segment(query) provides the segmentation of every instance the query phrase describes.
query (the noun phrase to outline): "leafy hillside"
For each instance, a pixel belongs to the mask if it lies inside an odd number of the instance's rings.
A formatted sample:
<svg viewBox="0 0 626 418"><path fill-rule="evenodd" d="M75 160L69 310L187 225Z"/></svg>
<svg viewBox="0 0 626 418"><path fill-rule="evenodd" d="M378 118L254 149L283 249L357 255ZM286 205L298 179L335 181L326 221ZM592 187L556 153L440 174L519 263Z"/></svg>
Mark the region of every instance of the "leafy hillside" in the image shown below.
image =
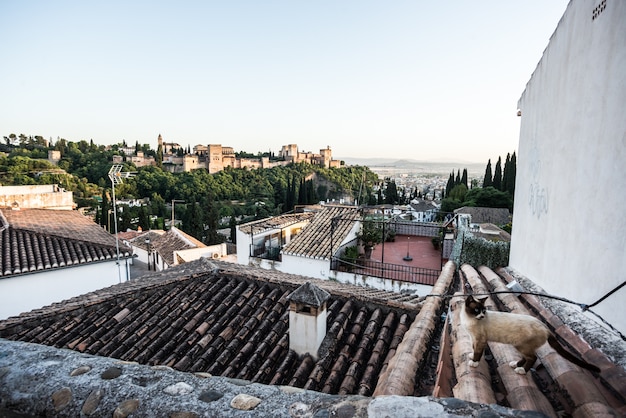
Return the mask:
<svg viewBox="0 0 626 418"><path fill-rule="evenodd" d="M229 168L214 174L202 169L174 174L154 166L136 168L128 159L124 164L123 171L136 173L115 188L117 201L122 205L124 200L149 198L149 205L141 207L125 207L119 218L119 230L142 228L163 228L171 212L167 205L176 199L176 218L183 221L183 229L206 242L219 240L214 231L228 222L232 223L275 215L293 210L296 205L317 203L322 200L330 200L352 202L356 199L367 202L373 195L373 185L378 182L378 177L366 167L354 166L327 169L302 163L265 169L239 169ZM53 149L38 143L4 144L0 147L0 181L2 185L58 184L74 193L75 200L79 207L90 207L97 221L110 231L111 185L108 175L114 155L122 155L117 146L108 149L85 141L75 143L59 140ZM57 166L46 160L49 149L60 150L62 157Z"/></svg>

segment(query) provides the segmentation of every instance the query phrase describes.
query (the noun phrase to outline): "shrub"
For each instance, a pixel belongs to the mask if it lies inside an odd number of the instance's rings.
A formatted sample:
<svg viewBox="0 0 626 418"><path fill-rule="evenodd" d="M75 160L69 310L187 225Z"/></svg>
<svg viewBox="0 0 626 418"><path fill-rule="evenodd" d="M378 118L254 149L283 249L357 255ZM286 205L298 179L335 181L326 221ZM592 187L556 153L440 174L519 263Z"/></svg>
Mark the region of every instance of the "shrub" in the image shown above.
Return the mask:
<svg viewBox="0 0 626 418"><path fill-rule="evenodd" d="M358 247L356 246L351 246L345 247L343 254L340 256L340 260L342 263L342 265L346 267L349 272L354 268L354 265L359 255L358 251Z"/></svg>
<svg viewBox="0 0 626 418"><path fill-rule="evenodd" d="M474 236L469 230L469 225L464 224L460 224L458 234L450 258L459 266L466 264L476 267L483 265L492 269L507 266L509 262L510 243L503 241L490 241L483 238Z"/></svg>

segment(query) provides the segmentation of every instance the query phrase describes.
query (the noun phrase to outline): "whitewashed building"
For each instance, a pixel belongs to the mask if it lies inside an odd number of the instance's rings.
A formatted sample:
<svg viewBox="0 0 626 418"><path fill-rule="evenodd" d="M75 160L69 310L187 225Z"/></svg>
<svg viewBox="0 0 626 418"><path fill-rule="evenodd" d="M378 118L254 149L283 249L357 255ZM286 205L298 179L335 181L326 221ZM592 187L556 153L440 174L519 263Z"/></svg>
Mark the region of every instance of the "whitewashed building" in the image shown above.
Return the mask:
<svg viewBox="0 0 626 418"><path fill-rule="evenodd" d="M623 285L626 266L626 222L623 212L626 208L626 178L624 171L626 158L626 1L596 0L571 0L518 103L521 120L510 266L549 292L583 304L591 304ZM626 288L622 287L591 309L620 331L626 333Z"/></svg>
<svg viewBox="0 0 626 418"><path fill-rule="evenodd" d="M130 270L132 262L130 248L120 243L118 252L115 237L107 232L88 218L73 210L25 209L17 210L0 209L0 251L3 255L0 259L0 319L12 316L119 283L130 279Z"/></svg>

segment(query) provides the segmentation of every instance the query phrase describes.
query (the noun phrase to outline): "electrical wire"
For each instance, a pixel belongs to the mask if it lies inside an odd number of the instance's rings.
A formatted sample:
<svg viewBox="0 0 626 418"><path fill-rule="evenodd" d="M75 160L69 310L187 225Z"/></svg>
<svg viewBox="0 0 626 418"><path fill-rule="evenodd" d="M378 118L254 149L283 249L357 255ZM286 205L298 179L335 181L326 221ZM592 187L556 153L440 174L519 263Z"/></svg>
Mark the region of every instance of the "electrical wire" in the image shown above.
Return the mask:
<svg viewBox="0 0 626 418"><path fill-rule="evenodd" d="M547 298L578 306L582 312L588 312L594 315L613 331L620 336L622 340L626 341L626 337L618 330L596 313L591 310L590 308L596 305L621 288L626 282L625 282L620 285L595 302L589 305L576 302L566 298L549 294L529 291L517 291L513 290L509 291L497 291L485 293L475 293L471 296L490 296L496 294L512 294L519 295L524 294ZM429 294L424 297L439 297L447 299L450 299L454 297L462 297L467 295L451 294L453 295L445 295Z"/></svg>

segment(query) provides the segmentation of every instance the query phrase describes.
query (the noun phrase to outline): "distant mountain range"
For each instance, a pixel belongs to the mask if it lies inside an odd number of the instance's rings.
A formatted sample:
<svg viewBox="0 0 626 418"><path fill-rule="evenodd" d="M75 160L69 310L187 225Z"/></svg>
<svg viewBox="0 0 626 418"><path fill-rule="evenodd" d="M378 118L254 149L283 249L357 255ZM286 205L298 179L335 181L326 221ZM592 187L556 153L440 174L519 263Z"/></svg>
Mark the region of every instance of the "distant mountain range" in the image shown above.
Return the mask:
<svg viewBox="0 0 626 418"><path fill-rule="evenodd" d="M377 158L364 158L342 157L335 157L335 159L342 160L348 165L355 165L366 166L372 169L379 168L393 170L398 170L415 171L427 173L442 173L446 174L454 171L468 169L468 174L479 175L484 174L486 167L486 163L479 163L463 161L421 161L409 159Z"/></svg>

